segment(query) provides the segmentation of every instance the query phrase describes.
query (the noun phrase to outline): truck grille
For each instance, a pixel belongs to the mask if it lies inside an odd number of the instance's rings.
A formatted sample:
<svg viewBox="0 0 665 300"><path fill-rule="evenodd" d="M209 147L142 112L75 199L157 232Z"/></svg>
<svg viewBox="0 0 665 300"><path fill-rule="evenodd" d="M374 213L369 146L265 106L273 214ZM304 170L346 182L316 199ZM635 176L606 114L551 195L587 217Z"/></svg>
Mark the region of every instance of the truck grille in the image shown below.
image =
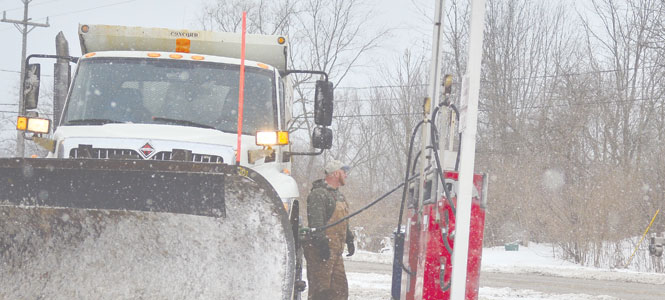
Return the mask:
<svg viewBox="0 0 665 300"><path fill-rule="evenodd" d="M92 158L97 159L131 159L142 160L142 158L137 151L129 149L114 149L96 148L92 148ZM224 161L221 156L192 153L192 162L213 163L223 163ZM172 160L172 152L168 151L163 151L157 153L150 158L152 160ZM70 150L69 158L79 158L78 148L74 148Z"/></svg>
<svg viewBox="0 0 665 300"><path fill-rule="evenodd" d="M192 161L194 162L211 163L222 163L224 162L222 157L213 155L201 154L192 153ZM168 151L163 151L155 154L151 159L158 160L171 160L172 158L172 152Z"/></svg>
<svg viewBox="0 0 665 300"><path fill-rule="evenodd" d="M112 149L96 148L92 148L92 158L97 159L136 159L140 161L141 157L137 151L128 149ZM69 158L79 158L78 148L74 148L70 150Z"/></svg>

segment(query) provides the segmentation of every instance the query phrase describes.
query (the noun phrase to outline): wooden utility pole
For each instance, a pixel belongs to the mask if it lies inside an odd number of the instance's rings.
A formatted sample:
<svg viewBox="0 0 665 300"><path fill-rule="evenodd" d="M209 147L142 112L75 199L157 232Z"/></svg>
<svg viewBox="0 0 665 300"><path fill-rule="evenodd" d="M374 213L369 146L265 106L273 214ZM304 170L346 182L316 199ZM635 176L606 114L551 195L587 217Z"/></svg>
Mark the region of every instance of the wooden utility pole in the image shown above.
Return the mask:
<svg viewBox="0 0 665 300"><path fill-rule="evenodd" d="M20 82L19 103L19 108L18 115L25 115L25 108L23 98L23 88L24 90L23 80L25 73L25 66L27 42L27 34L36 27L49 27L48 18L46 20L46 24L30 22L28 14L29 3L34 0L21 0L24 5L24 13L23 20L12 20L6 18L6 11L3 11L3 17L0 21L8 23L13 23L22 35L22 45L21 68ZM21 131L17 131L17 151L16 156L21 157L25 156L24 141L24 132Z"/></svg>

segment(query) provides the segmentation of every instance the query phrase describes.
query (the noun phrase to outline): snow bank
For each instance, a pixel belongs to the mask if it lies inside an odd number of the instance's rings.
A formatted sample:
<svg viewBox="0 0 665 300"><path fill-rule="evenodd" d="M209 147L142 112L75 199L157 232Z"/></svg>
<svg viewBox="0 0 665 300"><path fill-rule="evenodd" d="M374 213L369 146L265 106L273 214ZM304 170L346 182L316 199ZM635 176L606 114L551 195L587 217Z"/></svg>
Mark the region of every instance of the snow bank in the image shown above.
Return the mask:
<svg viewBox="0 0 665 300"><path fill-rule="evenodd" d="M638 272L629 270L603 269L588 267L583 267L570 262L555 258L555 252L550 245L532 243L529 247L520 246L519 251L505 251L504 247L483 248L482 267L481 271L486 272L520 274L534 274L563 277L586 279L618 281L665 285L665 274ZM392 264L393 252L377 253L362 251L357 251L353 257L345 257L345 260L370 262L386 264Z"/></svg>
<svg viewBox="0 0 665 300"><path fill-rule="evenodd" d="M665 284L665 274L638 272L628 270L606 269L601 269L589 267L584 267L559 259L555 258L555 254L551 246L539 244L532 244L528 247L520 246L519 251L505 251L504 247L483 248L482 268L482 272L510 273L524 273L573 278L603 280L620 281L653 284Z"/></svg>

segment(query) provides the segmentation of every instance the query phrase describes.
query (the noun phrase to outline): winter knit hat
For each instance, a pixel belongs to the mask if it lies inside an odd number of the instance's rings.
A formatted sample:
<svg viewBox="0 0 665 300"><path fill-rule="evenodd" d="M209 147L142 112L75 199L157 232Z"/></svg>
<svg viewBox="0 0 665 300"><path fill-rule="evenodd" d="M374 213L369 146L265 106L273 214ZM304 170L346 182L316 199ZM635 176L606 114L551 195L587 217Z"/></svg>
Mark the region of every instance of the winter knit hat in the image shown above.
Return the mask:
<svg viewBox="0 0 665 300"><path fill-rule="evenodd" d="M330 174L336 171L341 169L348 173L350 169L350 167L337 160L331 160L325 165L324 170L325 174Z"/></svg>

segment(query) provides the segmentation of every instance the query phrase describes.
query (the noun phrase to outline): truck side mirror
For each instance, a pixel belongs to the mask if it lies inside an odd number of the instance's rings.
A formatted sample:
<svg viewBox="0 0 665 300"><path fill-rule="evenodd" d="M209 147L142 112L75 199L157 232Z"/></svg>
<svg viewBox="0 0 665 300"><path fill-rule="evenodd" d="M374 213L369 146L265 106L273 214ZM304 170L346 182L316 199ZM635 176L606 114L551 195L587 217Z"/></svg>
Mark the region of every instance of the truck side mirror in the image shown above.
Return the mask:
<svg viewBox="0 0 665 300"><path fill-rule="evenodd" d="M36 109L38 105L39 90L40 80L40 64L29 64L26 68L24 77L23 82L23 100L25 109L28 110Z"/></svg>
<svg viewBox="0 0 665 300"><path fill-rule="evenodd" d="M312 143L314 148L326 150L332 148L333 134L331 128L321 127L315 127L312 136Z"/></svg>
<svg viewBox="0 0 665 300"><path fill-rule="evenodd" d="M330 126L332 121L333 107L333 86L332 82L328 81L317 80L316 84L315 99L314 109L315 117L315 124L322 126ZM332 140L332 135L330 137Z"/></svg>

